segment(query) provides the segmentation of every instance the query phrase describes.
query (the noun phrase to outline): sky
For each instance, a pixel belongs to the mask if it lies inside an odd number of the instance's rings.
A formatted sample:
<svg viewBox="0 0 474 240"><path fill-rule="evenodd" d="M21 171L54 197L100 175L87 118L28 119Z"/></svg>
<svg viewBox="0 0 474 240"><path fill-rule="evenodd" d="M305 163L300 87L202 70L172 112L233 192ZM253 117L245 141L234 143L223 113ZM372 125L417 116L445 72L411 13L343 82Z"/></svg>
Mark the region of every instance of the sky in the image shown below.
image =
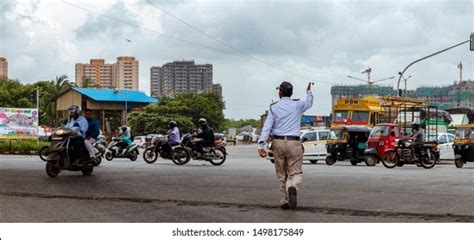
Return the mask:
<svg viewBox="0 0 474 240"><path fill-rule="evenodd" d="M65 73L74 82L74 65L79 62L86 63L92 58L103 58L110 63L115 62L118 56L135 56L139 61L140 90L149 94L150 67L177 60L193 60L198 64L213 63L214 82L222 84L226 104L225 117L234 119L257 118L264 113L270 103L278 100L276 88L283 80L294 84L294 98L304 98L306 85L310 81L315 83L313 91L315 104L306 114L328 115L331 109L330 87L336 85L357 85L363 83L346 77L366 78L362 71L371 66L373 80L396 76L396 78L379 83L386 86L396 86L399 72L412 61L468 39L474 28L474 0L428 1L373 0L347 1L256 0L252 1L222 0L205 1L189 0L131 0L127 1L105 0L24 1L0 0L0 56L7 57L9 64L9 77L18 79L25 83L52 79ZM408 80L408 88L412 89L420 86L439 86L451 84L459 79L458 63L462 62L464 79L474 79L474 52L469 51L469 45L464 45L414 65L404 74L413 76Z"/></svg>

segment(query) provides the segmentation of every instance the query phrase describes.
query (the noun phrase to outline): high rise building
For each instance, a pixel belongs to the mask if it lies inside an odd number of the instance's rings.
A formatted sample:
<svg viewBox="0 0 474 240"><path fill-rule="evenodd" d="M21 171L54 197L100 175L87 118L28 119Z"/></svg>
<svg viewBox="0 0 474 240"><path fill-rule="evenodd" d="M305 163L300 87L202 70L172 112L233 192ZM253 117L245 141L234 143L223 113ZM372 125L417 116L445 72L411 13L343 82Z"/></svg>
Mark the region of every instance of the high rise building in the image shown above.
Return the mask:
<svg viewBox="0 0 474 240"><path fill-rule="evenodd" d="M83 87L91 87L96 86L107 87L111 87L115 85L112 77L113 75L113 64L107 64L104 59L91 59L89 63L83 64L78 62L75 66L75 80L77 85ZM85 81L88 81L88 86L85 86Z"/></svg>
<svg viewBox="0 0 474 240"><path fill-rule="evenodd" d="M213 92L217 94L221 97L222 97L222 85L220 84L213 84Z"/></svg>
<svg viewBox="0 0 474 240"><path fill-rule="evenodd" d="M0 57L0 77L7 77L8 79L8 62L6 58L2 57Z"/></svg>
<svg viewBox="0 0 474 240"><path fill-rule="evenodd" d="M197 64L193 61L177 61L173 62L167 63L160 67L152 67L150 71L151 90L152 96L156 97L165 96L173 96L177 94L184 93L214 92L214 88L212 80L213 78L213 68L212 64ZM220 89L221 93L222 89Z"/></svg>
<svg viewBox="0 0 474 240"><path fill-rule="evenodd" d="M159 81L160 79L161 67L160 67L155 66L150 68L150 90L151 97L152 97L156 98L160 96L160 86Z"/></svg>
<svg viewBox="0 0 474 240"><path fill-rule="evenodd" d="M118 57L116 63L105 63L105 59L91 59L89 63L77 63L75 66L75 81L78 86L84 87L91 87L98 86L107 88L110 87L114 87L122 89L138 90L138 61L133 57ZM89 86L85 86L85 82L88 78Z"/></svg>
<svg viewBox="0 0 474 240"><path fill-rule="evenodd" d="M127 56L121 56L117 58L116 66L116 73L117 87L120 89L138 90L139 84L139 64L135 57Z"/></svg>

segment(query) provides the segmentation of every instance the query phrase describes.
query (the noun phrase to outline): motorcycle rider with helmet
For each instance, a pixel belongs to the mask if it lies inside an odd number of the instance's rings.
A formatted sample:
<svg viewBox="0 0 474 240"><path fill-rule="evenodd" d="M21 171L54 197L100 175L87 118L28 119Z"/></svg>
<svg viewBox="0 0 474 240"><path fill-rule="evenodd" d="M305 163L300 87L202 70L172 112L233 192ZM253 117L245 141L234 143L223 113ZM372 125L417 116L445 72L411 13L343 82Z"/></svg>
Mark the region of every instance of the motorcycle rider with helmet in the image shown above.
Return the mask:
<svg viewBox="0 0 474 240"><path fill-rule="evenodd" d="M197 131L196 137L202 139L202 141L198 142L197 145L197 151L201 153L205 152L204 151L204 148L214 146L215 137L212 129L208 124L206 119L204 118L200 118L199 121L199 127Z"/></svg>
<svg viewBox="0 0 474 240"><path fill-rule="evenodd" d="M120 131L119 134L120 142L116 144L119 148L121 153L124 154L128 146L130 146L132 143L131 138L131 134L129 129L126 125L122 125L119 130Z"/></svg>
<svg viewBox="0 0 474 240"><path fill-rule="evenodd" d="M169 124L169 129L167 133L168 139L168 143L162 147L166 148L164 150L170 153L171 153L173 145L174 146L176 146L180 144L180 132L178 127L176 121L170 121Z"/></svg>
<svg viewBox="0 0 474 240"><path fill-rule="evenodd" d="M83 116L81 114L81 109L79 106L75 105L71 105L68 109L69 116L65 125L65 127L66 127L78 132L84 139L84 144L88 152L90 159L91 163L95 161L95 153L91 143L87 138L86 140L86 133L89 127L87 119Z"/></svg>

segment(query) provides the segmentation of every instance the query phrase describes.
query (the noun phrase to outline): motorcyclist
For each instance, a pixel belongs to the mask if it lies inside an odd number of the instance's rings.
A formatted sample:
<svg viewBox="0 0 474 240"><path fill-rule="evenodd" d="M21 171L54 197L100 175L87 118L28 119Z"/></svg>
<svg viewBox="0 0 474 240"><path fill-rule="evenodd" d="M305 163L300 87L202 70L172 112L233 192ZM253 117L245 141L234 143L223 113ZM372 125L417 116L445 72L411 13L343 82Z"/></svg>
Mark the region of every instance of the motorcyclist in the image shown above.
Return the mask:
<svg viewBox="0 0 474 240"><path fill-rule="evenodd" d="M413 140L413 144L412 145L414 149L415 154L419 159L421 156L421 151L423 147L424 143L424 136L423 131L419 123L413 123L412 125L413 133L409 138Z"/></svg>
<svg viewBox="0 0 474 240"><path fill-rule="evenodd" d="M69 116L66 124L65 127L73 129L73 130L78 132L84 139L84 144L89 154L89 155L91 161L95 161L95 155L91 142L87 139L86 138L86 133L89 127L88 122L85 117L80 115L81 113L81 109L79 106L75 105L71 105L68 109Z"/></svg>
<svg viewBox="0 0 474 240"><path fill-rule="evenodd" d="M176 146L180 144L180 132L176 122L174 121L170 121L169 124L169 129L167 133L168 139L168 144L164 147L166 148L165 150L169 152L171 152L173 146Z"/></svg>
<svg viewBox="0 0 474 240"><path fill-rule="evenodd" d="M205 118L200 118L199 121L199 128L198 128L196 137L202 139L202 141L198 142L197 146L197 150L202 153L204 149L205 148L214 146L215 137L212 128L210 128Z"/></svg>
<svg viewBox="0 0 474 240"><path fill-rule="evenodd" d="M120 142L116 144L119 148L121 153L124 154L124 153L129 145L130 146L132 143L131 138L131 134L129 129L126 125L122 125L119 130L120 132L119 134Z"/></svg>

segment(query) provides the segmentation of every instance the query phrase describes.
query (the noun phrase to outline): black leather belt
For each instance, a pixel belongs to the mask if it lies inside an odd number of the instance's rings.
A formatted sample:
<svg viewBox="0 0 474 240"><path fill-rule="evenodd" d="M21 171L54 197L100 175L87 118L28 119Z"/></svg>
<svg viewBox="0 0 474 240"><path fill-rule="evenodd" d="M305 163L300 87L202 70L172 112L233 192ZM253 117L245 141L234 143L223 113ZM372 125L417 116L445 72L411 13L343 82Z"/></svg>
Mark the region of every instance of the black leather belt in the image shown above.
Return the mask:
<svg viewBox="0 0 474 240"><path fill-rule="evenodd" d="M283 136L273 135L272 138L275 139L284 140L299 141L300 139L300 137L298 136Z"/></svg>

